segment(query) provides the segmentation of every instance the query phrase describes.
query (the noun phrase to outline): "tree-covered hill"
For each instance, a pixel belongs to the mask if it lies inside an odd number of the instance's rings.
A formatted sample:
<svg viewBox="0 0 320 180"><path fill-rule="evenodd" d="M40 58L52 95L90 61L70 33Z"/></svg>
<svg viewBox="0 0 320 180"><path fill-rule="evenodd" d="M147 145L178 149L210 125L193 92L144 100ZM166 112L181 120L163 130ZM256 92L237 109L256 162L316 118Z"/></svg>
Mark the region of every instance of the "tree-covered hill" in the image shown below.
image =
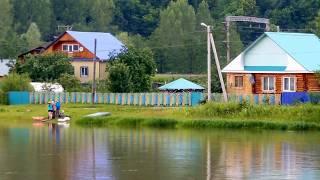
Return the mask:
<svg viewBox="0 0 320 180"><path fill-rule="evenodd" d="M200 27L200 22L204 22L213 26L213 30L222 64L226 64L225 51L226 43L225 28L223 22L226 15L240 15L270 18L273 25L279 26L283 31L310 32L320 34L320 0L193 0L0 0L0 58L15 58L18 54L43 43L51 40L65 29L57 27L67 25L72 26L73 30L86 31L98 31L111 32L128 45L151 48L155 56L158 72L189 73L200 73L206 71L206 37L205 30ZM233 58L264 31L262 26L258 24L242 23L233 23L231 30L231 52Z"/></svg>

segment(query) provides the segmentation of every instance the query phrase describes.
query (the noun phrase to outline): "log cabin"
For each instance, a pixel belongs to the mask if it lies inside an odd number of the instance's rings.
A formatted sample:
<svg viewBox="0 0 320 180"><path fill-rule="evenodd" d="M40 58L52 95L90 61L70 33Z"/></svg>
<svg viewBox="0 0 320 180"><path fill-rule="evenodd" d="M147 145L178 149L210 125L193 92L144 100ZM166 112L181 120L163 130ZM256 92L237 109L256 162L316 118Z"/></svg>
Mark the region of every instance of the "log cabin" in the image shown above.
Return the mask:
<svg viewBox="0 0 320 180"><path fill-rule="evenodd" d="M320 40L315 34L299 33L266 32L247 48L224 68L222 72L226 74L227 80L226 84L228 93L233 94L280 94L284 92L320 92L320 80L315 76L315 71L320 70Z"/></svg>
<svg viewBox="0 0 320 180"><path fill-rule="evenodd" d="M22 61L27 54L34 54L32 55L41 54L60 53L64 53L68 55L71 59L71 63L73 66L75 75L82 83L86 83L93 80L93 69L94 65L93 61L94 57L94 40L97 39L96 59L96 79L102 80L106 78L106 65L111 56L120 53L123 48L124 48L124 44L115 37L109 33L95 32L66 31L59 36L53 41L40 46L18 56L18 58Z"/></svg>

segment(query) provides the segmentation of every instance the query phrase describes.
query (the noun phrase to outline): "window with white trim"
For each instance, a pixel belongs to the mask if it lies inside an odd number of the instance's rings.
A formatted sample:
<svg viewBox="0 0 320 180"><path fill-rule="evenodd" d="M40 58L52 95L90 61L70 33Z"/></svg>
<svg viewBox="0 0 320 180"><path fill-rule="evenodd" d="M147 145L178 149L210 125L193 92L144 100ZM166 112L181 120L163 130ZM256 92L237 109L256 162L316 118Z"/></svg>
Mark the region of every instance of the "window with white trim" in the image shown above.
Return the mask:
<svg viewBox="0 0 320 180"><path fill-rule="evenodd" d="M235 80L235 84L234 82L235 86L235 87L240 88L244 87L243 86L243 76L234 76Z"/></svg>
<svg viewBox="0 0 320 180"><path fill-rule="evenodd" d="M64 44L62 46L62 51L67 52L68 52L68 47L69 49L68 45Z"/></svg>
<svg viewBox="0 0 320 180"><path fill-rule="evenodd" d="M79 44L63 44L62 47L62 51L65 52L78 52L80 47Z"/></svg>
<svg viewBox="0 0 320 180"><path fill-rule="evenodd" d="M89 70L87 66L81 66L80 69L80 77L88 77L88 70Z"/></svg>
<svg viewBox="0 0 320 180"><path fill-rule="evenodd" d="M284 77L283 80L283 91L288 92L295 92L296 90L296 78L294 77Z"/></svg>
<svg viewBox="0 0 320 180"><path fill-rule="evenodd" d="M275 77L271 76L264 76L266 77L262 77L262 88L263 92L274 92L275 90Z"/></svg>

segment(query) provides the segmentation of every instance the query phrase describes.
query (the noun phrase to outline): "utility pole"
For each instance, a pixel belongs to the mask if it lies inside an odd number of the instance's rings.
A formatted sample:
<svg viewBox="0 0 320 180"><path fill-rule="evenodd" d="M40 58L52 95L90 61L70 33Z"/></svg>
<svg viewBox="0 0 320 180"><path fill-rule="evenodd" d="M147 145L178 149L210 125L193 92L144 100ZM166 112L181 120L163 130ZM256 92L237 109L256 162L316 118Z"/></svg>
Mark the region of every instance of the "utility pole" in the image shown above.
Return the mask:
<svg viewBox="0 0 320 180"><path fill-rule="evenodd" d="M214 57L217 69L218 75L219 77L222 90L225 103L226 102L228 102L228 98L225 86L224 81L221 70L220 63L219 61L217 52L214 40L212 33L211 31L210 34L210 39L212 47L213 53L214 51Z"/></svg>
<svg viewBox="0 0 320 180"><path fill-rule="evenodd" d="M211 47L210 42L210 36L211 30L210 26L206 25L205 23L201 23L201 26L206 27L207 31L207 77L208 75L207 79L208 83L207 81L207 87L208 97L207 101L210 102L211 100L211 54L210 45Z"/></svg>
<svg viewBox="0 0 320 180"><path fill-rule="evenodd" d="M226 29L227 33L226 38L227 54L227 63L229 63L231 58L230 51L230 21L226 21Z"/></svg>
<svg viewBox="0 0 320 180"><path fill-rule="evenodd" d="M96 58L97 60L96 55L97 43L97 39L94 39L94 53L93 64L94 62L93 67L93 76L92 91L92 104L95 104L96 88Z"/></svg>

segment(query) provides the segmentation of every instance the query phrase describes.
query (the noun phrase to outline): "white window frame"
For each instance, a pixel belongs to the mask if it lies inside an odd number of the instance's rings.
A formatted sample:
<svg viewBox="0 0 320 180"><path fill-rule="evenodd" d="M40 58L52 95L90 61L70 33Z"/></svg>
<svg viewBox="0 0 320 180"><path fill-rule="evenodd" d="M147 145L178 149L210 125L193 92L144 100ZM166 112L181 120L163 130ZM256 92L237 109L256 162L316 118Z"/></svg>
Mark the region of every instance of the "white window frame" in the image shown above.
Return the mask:
<svg viewBox="0 0 320 180"><path fill-rule="evenodd" d="M69 45L67 44L63 44L62 47L62 51L64 52L68 52L69 48ZM64 50L65 45L67 48L66 49L68 50Z"/></svg>
<svg viewBox="0 0 320 180"><path fill-rule="evenodd" d="M89 75L89 67L87 66L81 66L80 69L80 77L88 77ZM83 69L87 68L85 69L87 69L87 75L84 75L83 73Z"/></svg>
<svg viewBox="0 0 320 180"><path fill-rule="evenodd" d="M239 88L240 89L244 87L244 76L242 75L234 75L234 86L235 88ZM236 83L237 77L241 77L242 79L242 86L236 86L237 84Z"/></svg>
<svg viewBox="0 0 320 180"><path fill-rule="evenodd" d="M297 86L297 81L296 77L292 76L285 76L284 78L283 76L282 82L283 82L282 84L283 92L296 92ZM291 86L291 81L292 77L294 80L294 88L292 91L290 88ZM289 79L288 84L289 82L288 87L289 89L285 89L285 79Z"/></svg>
<svg viewBox="0 0 320 180"><path fill-rule="evenodd" d="M262 86L262 92L267 93L275 93L276 91L276 77L274 76L263 76L261 81L262 83L261 82ZM268 88L266 91L264 88L264 79L267 78L268 78ZM274 80L273 84L274 88L273 90L270 90L270 78L273 78Z"/></svg>
<svg viewBox="0 0 320 180"><path fill-rule="evenodd" d="M78 44L62 44L62 51L65 52L71 53L75 52L79 52L80 50L80 45ZM78 50L75 51L74 48L74 46L78 46ZM64 50L64 47L67 46L67 50Z"/></svg>

